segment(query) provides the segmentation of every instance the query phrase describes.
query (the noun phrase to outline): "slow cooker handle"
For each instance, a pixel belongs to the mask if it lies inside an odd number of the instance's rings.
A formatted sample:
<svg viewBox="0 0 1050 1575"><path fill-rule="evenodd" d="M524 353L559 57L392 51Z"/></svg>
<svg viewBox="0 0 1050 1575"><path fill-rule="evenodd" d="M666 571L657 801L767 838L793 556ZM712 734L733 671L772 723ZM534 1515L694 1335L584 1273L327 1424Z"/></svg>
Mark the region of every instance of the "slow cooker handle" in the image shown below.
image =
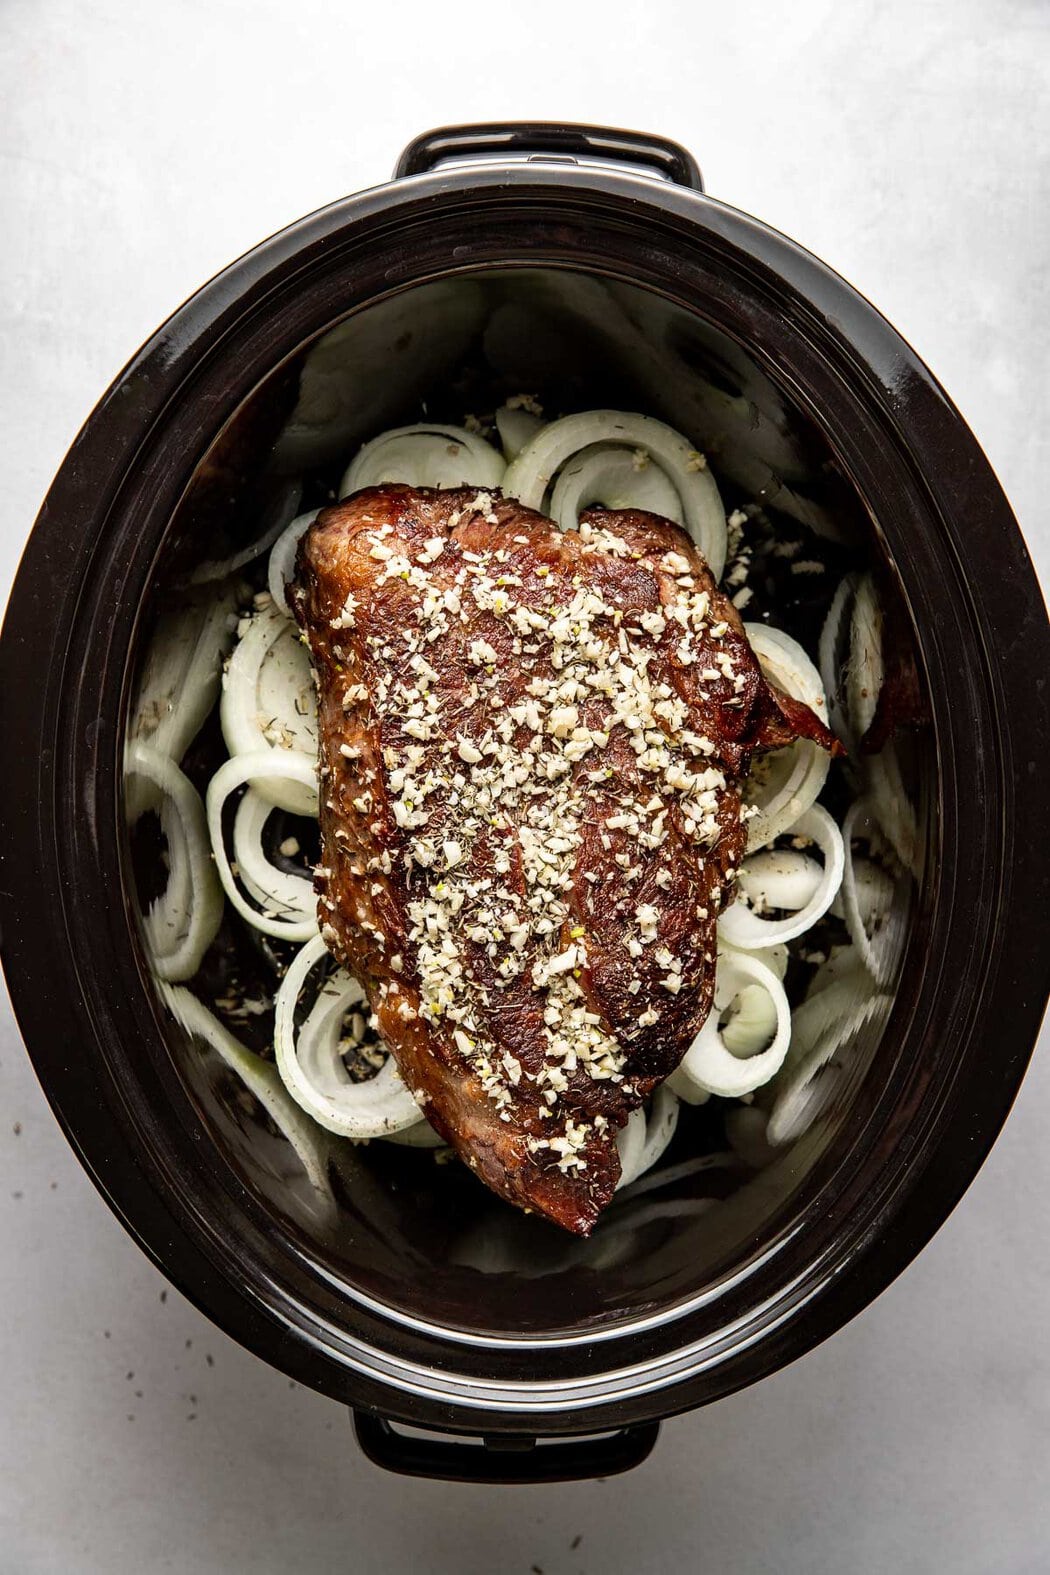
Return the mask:
<svg viewBox="0 0 1050 1575"><path fill-rule="evenodd" d="M397 1473L415 1477L470 1483L511 1484L547 1483L602 1478L631 1469L648 1458L659 1432L659 1422L631 1425L606 1436L549 1440L523 1435L489 1435L480 1440L467 1441L464 1435L406 1433L394 1427L386 1418L354 1409L351 1414L359 1446L372 1463Z"/></svg>
<svg viewBox="0 0 1050 1575"><path fill-rule="evenodd" d="M439 128L416 137L402 152L394 171L394 179L426 173L444 159L504 154L549 155L569 161L581 156L650 167L677 184L703 192L702 174L694 157L678 143L660 136L589 125L562 125L544 122L492 122Z"/></svg>

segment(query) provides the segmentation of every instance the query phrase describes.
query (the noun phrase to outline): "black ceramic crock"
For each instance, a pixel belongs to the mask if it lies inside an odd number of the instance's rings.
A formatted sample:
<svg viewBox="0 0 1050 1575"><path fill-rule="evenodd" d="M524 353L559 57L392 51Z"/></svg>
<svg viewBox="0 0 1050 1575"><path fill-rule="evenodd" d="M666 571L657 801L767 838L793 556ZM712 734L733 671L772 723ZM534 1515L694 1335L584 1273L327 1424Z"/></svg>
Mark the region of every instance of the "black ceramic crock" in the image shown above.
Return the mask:
<svg viewBox="0 0 1050 1575"><path fill-rule="evenodd" d="M199 291L127 365L84 426L54 482L26 549L0 641L0 703L8 754L0 798L0 907L4 968L28 1051L60 1123L99 1190L145 1251L211 1319L284 1372L352 1407L365 1450L395 1469L476 1480L544 1480L620 1470L648 1453L659 1418L709 1402L761 1378L812 1347L872 1300L919 1251L965 1191L1005 1120L1036 1038L1046 992L1050 938L1044 804L1050 646L1042 601L1016 522L976 441L930 373L876 310L820 262L755 220L707 197L692 157L664 140L596 129L531 125L459 128L422 137L404 153L392 183L331 205L266 241ZM929 712L923 791L929 843L892 1010L869 1070L823 1139L765 1195L753 1193L719 1252L703 1246L703 1220L639 1224L626 1249L553 1253L546 1235L506 1236L498 1203L468 1248L446 1225L474 1206L461 1181L424 1183L377 1159L354 1159L333 1224L264 1162L205 1057L190 1054L159 1007L145 970L122 816L121 762L129 696L156 592L187 543L176 539L203 458L261 391L294 388L306 348L348 315L460 281L498 294L521 318L540 297L572 316L574 292L608 289L651 306L683 368L696 334L731 351L720 366L747 364L853 498L869 544L911 627ZM191 551L210 555L199 518ZM365 367L378 396L385 368Z"/></svg>

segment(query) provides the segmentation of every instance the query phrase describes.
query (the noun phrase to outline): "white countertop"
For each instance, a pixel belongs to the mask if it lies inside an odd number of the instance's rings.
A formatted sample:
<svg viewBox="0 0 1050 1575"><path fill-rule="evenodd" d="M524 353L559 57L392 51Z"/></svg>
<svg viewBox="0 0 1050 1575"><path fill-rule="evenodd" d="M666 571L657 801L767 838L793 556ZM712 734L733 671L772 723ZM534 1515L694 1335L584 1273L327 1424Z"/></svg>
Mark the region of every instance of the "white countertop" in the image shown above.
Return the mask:
<svg viewBox="0 0 1050 1575"><path fill-rule="evenodd" d="M320 0L168 0L6 0L0 12L0 344L2 348L0 591L6 587L44 491L93 400L142 338L206 277L263 236L329 199L385 178L401 146L421 128L454 120L543 116L659 129L695 150L713 193L775 224L825 258L875 301L939 374L991 455L1046 578L1050 569L1046 505L1050 390L1050 9L1034 0L699 5L656 0L635 9L534 0L530 6L340 6ZM762 1386L666 1426L653 1458L633 1475L601 1484L497 1491L408 1482L378 1473L357 1453L344 1410L297 1387L234 1345L166 1285L109 1214L58 1133L5 1006L0 1024L0 1369L0 1575L327 1571L677 1575L678 1571L1017 1574L1050 1569L1050 1292L1045 1201L1050 1192L1050 1046L1043 1044L1001 1141L961 1206L923 1255L877 1303L831 1341Z"/></svg>

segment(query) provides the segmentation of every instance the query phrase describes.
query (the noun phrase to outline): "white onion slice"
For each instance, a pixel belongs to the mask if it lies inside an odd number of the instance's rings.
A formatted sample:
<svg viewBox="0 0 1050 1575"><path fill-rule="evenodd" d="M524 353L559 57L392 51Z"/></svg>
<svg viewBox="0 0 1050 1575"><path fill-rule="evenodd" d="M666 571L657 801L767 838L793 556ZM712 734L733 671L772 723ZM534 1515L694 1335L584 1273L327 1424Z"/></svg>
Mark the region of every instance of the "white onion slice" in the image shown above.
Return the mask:
<svg viewBox="0 0 1050 1575"><path fill-rule="evenodd" d="M644 1144L638 1165L632 1180L636 1180L651 1170L662 1156L670 1144L676 1131L680 1112L680 1101L664 1083L658 1086L652 1096L649 1111L647 1115Z"/></svg>
<svg viewBox="0 0 1050 1575"><path fill-rule="evenodd" d="M149 646L131 714L129 729L131 741L142 743L179 764L213 706L220 687L223 656L233 643L236 624L237 584L227 584L207 593L194 593L161 617ZM127 786L127 813L132 822L148 808L155 808L161 800L156 786L140 776Z"/></svg>
<svg viewBox="0 0 1050 1575"><path fill-rule="evenodd" d="M832 946L826 961L820 965L810 982L803 1003L795 1009L796 1013L807 1003L813 1000L833 984L837 985L848 980L853 980L849 991L854 995L859 991L863 994L870 993L872 986L871 979L854 944Z"/></svg>
<svg viewBox="0 0 1050 1575"><path fill-rule="evenodd" d="M616 445L597 443L584 448L563 467L554 486L548 512L563 531L578 529L580 512L596 504L612 509L641 509L666 518L677 524L683 524L682 503L676 487L665 471L652 460L639 469L637 452Z"/></svg>
<svg viewBox="0 0 1050 1575"><path fill-rule="evenodd" d="M870 575L863 575L857 583L852 609L850 631L850 657L846 675L846 691L851 731L855 739L860 740L872 725L884 677L882 646L883 618L873 579Z"/></svg>
<svg viewBox="0 0 1050 1575"><path fill-rule="evenodd" d="M844 678L849 659L851 617L857 582L856 575L848 575L840 583L833 597L819 638L818 649L819 670L827 701L829 724L835 734L852 747L856 742L850 722L844 690Z"/></svg>
<svg viewBox="0 0 1050 1575"><path fill-rule="evenodd" d="M873 993L874 987L856 947L850 946L836 951L817 971L810 983L803 1001L795 1008L793 1016L793 1038L789 1059L790 1063L812 1046L829 1025L859 998L864 998Z"/></svg>
<svg viewBox="0 0 1050 1575"><path fill-rule="evenodd" d="M789 950L787 945L782 942L764 948L739 948L748 955L768 967L782 983L785 978L789 960ZM723 937L719 937L719 955L724 951L733 950L732 945Z"/></svg>
<svg viewBox="0 0 1050 1575"><path fill-rule="evenodd" d="M494 414L504 456L509 465L522 450L547 423L543 417L523 408L503 405Z"/></svg>
<svg viewBox="0 0 1050 1575"><path fill-rule="evenodd" d="M169 879L165 891L152 904L144 919L144 932L154 970L161 981L177 982L194 976L222 921L222 897L211 860L203 806L193 785L173 761L142 743L135 743L127 751L126 772L150 781L161 793L160 821L168 845Z"/></svg>
<svg viewBox="0 0 1050 1575"><path fill-rule="evenodd" d="M868 798L883 831L904 868L914 875L918 875L922 862L922 835L916 813L905 788L895 743L889 739L877 754L864 757L864 772Z"/></svg>
<svg viewBox="0 0 1050 1575"><path fill-rule="evenodd" d="M318 746L316 694L308 655L295 627L271 602L254 615L232 655L224 678L220 714L223 734L231 756L270 751L276 761L291 750L315 759ZM255 790L275 806L309 817L317 813L316 785L309 786L296 774L277 772L252 779Z"/></svg>
<svg viewBox="0 0 1050 1575"><path fill-rule="evenodd" d="M792 1032L790 1008L782 985L770 969L745 954L727 951L719 955L715 986L714 1007L672 1078L672 1089L681 1096L681 1085L690 1083L710 1093L726 1097L738 1097L752 1092L767 1082L778 1072L786 1055ZM719 1017L743 991L753 984L761 987L773 1003L775 1022L773 1038L764 1049L757 1047L766 1043L767 1034L750 1038L755 1053L734 1053L719 1026Z"/></svg>
<svg viewBox="0 0 1050 1575"><path fill-rule="evenodd" d="M854 738L859 741L872 725L885 675L883 652L883 617L873 578L865 575L857 584L850 625L850 652L846 686L849 723ZM871 807L904 868L916 874L921 862L921 836L917 815L904 786L896 746L891 738L878 753L862 757L861 768Z"/></svg>
<svg viewBox="0 0 1050 1575"><path fill-rule="evenodd" d="M766 887L777 888L774 894L782 898L808 894L807 900L796 911L778 919L767 919L738 900L725 909L718 922L719 936L735 948L752 951L794 939L813 926L829 910L841 884L844 866L843 837L833 819L821 805L815 803L788 829L795 837L812 839L824 854L824 864L817 880L790 878L779 882L766 880ZM770 870L780 860L777 850L757 855ZM756 888L762 884L760 878L752 883ZM750 861L746 859L742 871Z"/></svg>
<svg viewBox="0 0 1050 1575"><path fill-rule="evenodd" d="M846 686L849 722L853 737L859 741L872 725L885 675L883 652L883 615L872 576L865 576L858 582L851 617L850 655ZM862 757L861 767L870 804L904 868L916 874L921 860L920 833L917 817L904 785L895 743L891 739L875 754Z"/></svg>
<svg viewBox="0 0 1050 1575"><path fill-rule="evenodd" d="M295 559L299 541L320 513L321 509L313 509L299 515L288 525L273 545L268 562L268 589L276 608L290 616L292 611L287 598L287 588L294 576Z"/></svg>
<svg viewBox="0 0 1050 1575"><path fill-rule="evenodd" d="M763 849L747 857L739 868L737 884L752 909L802 910L811 902L822 882L823 868L820 862L807 853L792 848L779 847Z"/></svg>
<svg viewBox="0 0 1050 1575"><path fill-rule="evenodd" d="M858 953L876 982L886 983L894 961L894 950L887 924L893 905L894 883L891 877L871 861L853 859L852 839L871 838L873 827L866 801L858 800L851 805L843 824L844 872L840 896L843 918Z"/></svg>
<svg viewBox="0 0 1050 1575"><path fill-rule="evenodd" d="M385 1140L402 1146L426 1149L434 1149L448 1147L446 1141L430 1124L426 1119L417 1121L415 1125L396 1132L383 1133Z"/></svg>
<svg viewBox="0 0 1050 1575"><path fill-rule="evenodd" d="M711 1097L710 1091L700 1085L692 1078L683 1072L681 1063L667 1079L667 1085L679 1101L694 1107L698 1107L708 1103Z"/></svg>
<svg viewBox="0 0 1050 1575"><path fill-rule="evenodd" d="M364 998L362 987L341 969L337 971L297 1036L293 1015L300 993L312 969L328 955L324 941L319 935L305 945L292 962L278 992L275 1005L275 1046L278 1071L290 1094L302 1108L326 1129L358 1140L381 1137L416 1126L420 1120L420 1108L402 1080L392 1055L374 1077L362 1083L352 1082L339 1054L340 1028L346 1006Z"/></svg>
<svg viewBox="0 0 1050 1575"><path fill-rule="evenodd" d="M858 998L855 994L850 1005L840 1000L837 1017L826 1021L811 1047L794 1059L777 1080L767 1128L767 1141L779 1147L800 1137L830 1105L852 1052L872 1020L886 1011L892 1003L892 997L882 994L870 994ZM817 1001L828 1004L837 987L833 984L818 994ZM811 1033L807 1030L804 1042L810 1043Z"/></svg>
<svg viewBox="0 0 1050 1575"><path fill-rule="evenodd" d="M308 873L296 874L276 866L266 857L263 845L265 827L274 807L249 787L237 808L233 826L232 845L239 878L248 892L261 907L272 910L275 917L310 924L306 935L291 936L290 939L306 939L313 933L317 899Z"/></svg>
<svg viewBox="0 0 1050 1575"><path fill-rule="evenodd" d="M306 1117L287 1093L274 1066L254 1054L239 1042L196 996L182 986L161 985L160 996L174 1017L190 1035L209 1044L256 1098L293 1148L312 1185L319 1191L330 1193L325 1147L331 1140L322 1138L315 1123Z"/></svg>
<svg viewBox="0 0 1050 1575"><path fill-rule="evenodd" d="M820 666L827 691L832 727L855 752L850 774L861 775L870 806L905 869L916 875L922 861L921 834L916 813L905 788L896 747L891 738L876 754L858 756L858 743L873 722L884 677L882 614L872 576L847 576L836 590L820 639Z"/></svg>
<svg viewBox="0 0 1050 1575"><path fill-rule="evenodd" d="M480 436L459 427L430 423L420 423L383 432L360 449L342 478L338 494L343 498L364 488L398 481L414 487L452 488L464 485L499 488L506 468L503 457Z"/></svg>
<svg viewBox="0 0 1050 1575"><path fill-rule="evenodd" d="M239 786L249 783L257 788L264 775L269 782L276 770L279 780L302 785L304 789L316 779L313 760L297 752L283 752L275 758L272 752L258 752L235 756L225 762L211 778L207 791L207 826L215 866L224 890L232 905L241 917L256 930L273 937L293 941L307 941L317 933L316 913L299 904L293 907L293 917L283 918L269 915L252 906L240 892L227 854L223 834L222 816L225 799Z"/></svg>
<svg viewBox="0 0 1050 1575"><path fill-rule="evenodd" d="M190 584L208 583L226 577L255 559L270 548L296 514L302 494L302 487L298 481L288 479L281 482L263 512L258 536L246 547L223 560L204 562L198 565L190 578Z"/></svg>
<svg viewBox="0 0 1050 1575"><path fill-rule="evenodd" d="M745 797L758 810L747 823L749 853L762 848L791 827L815 801L826 780L830 764L829 754L811 739L799 739L756 760L745 785ZM826 721L827 705L820 675L801 645L782 632L760 624L745 624L744 630L766 679L792 698L804 702L820 720Z"/></svg>
<svg viewBox="0 0 1050 1575"><path fill-rule="evenodd" d="M621 1173L616 1190L628 1187L656 1164L671 1142L677 1126L681 1102L664 1082L653 1093L649 1111L635 1110L618 1134L616 1141L621 1163Z"/></svg>
<svg viewBox="0 0 1050 1575"><path fill-rule="evenodd" d="M833 915L869 934L884 921L890 910L896 888L893 877L880 865L873 860L862 856L856 858L851 854L844 830L844 847L846 858L842 887L830 910ZM847 908L843 893L848 881L853 885L856 915L847 917ZM861 835L854 827L853 836Z"/></svg>
<svg viewBox="0 0 1050 1575"><path fill-rule="evenodd" d="M646 1115L643 1107L632 1111L623 1127L617 1132L615 1141L621 1168L620 1178L617 1184L617 1191L637 1174L645 1143Z"/></svg>
<svg viewBox="0 0 1050 1575"><path fill-rule="evenodd" d="M680 498L685 528L699 548L716 579L720 578L725 564L727 541L725 513L715 480L706 466L700 467L695 449L683 435L653 418L634 413L600 409L568 416L545 426L508 467L503 480L503 492L531 508L542 509L547 490L555 483L559 472L573 456L595 444L615 444L631 453L640 449L656 462L673 484Z"/></svg>

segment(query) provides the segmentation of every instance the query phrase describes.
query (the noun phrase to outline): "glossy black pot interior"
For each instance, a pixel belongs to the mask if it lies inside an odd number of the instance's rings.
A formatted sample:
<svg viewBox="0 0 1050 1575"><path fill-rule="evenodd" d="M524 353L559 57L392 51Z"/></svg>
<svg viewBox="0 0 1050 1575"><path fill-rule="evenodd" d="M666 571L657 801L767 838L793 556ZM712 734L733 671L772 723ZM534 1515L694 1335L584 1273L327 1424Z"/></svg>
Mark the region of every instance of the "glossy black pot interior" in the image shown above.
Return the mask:
<svg viewBox="0 0 1050 1575"><path fill-rule="evenodd" d="M31 1054L60 1119L105 1194L145 1247L207 1312L262 1355L329 1394L396 1417L488 1433L576 1433L648 1419L717 1397L798 1355L876 1294L934 1231L970 1180L1009 1109L1038 1028L1046 954L1045 862L1030 856L1040 813L1030 768L1046 732L1046 694L1029 695L1028 674L1047 670L1046 622L1016 525L977 445L928 373L874 311L814 260L751 220L667 181L624 171L520 165L419 175L323 211L260 247L192 299L127 368L86 426L50 493L20 575L2 643L5 732L23 747L5 795L5 966ZM307 475L318 502L356 442L403 420L459 416L472 388L541 391L551 408L624 407L664 417L707 451L729 503L785 491L834 515L841 540L824 546L830 573L874 564L915 645L929 721L916 737L908 783L924 832L924 858L900 906L902 954L892 1011L875 1020L809 1133L761 1173L713 1172L616 1204L589 1242L577 1242L491 1198L459 1167L383 1142L357 1148L318 1136L313 1176L214 1054L189 1041L158 1007L138 936L139 897L122 812L122 751L137 672L166 595L196 567L250 541L264 502L289 475ZM689 1110L664 1165L719 1145L716 1113ZM221 994L229 956L205 983Z"/></svg>

